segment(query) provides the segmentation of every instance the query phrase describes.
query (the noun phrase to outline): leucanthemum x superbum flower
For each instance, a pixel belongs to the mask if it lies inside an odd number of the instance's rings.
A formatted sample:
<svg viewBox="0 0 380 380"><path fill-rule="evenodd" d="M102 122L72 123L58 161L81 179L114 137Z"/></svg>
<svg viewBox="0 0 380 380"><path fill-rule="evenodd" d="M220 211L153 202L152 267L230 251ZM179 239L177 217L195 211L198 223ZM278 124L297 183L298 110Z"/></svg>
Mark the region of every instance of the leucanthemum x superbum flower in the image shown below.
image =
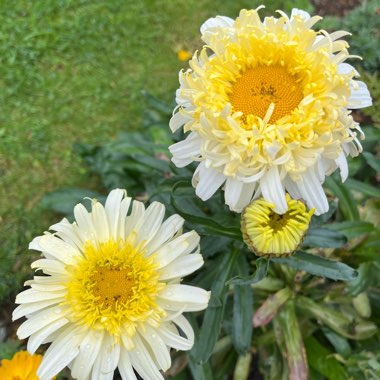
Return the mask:
<svg viewBox="0 0 380 380"><path fill-rule="evenodd" d="M0 371L0 380L39 380L36 374L42 359L42 356L36 354L32 355L25 351L20 351L15 354L11 360L5 359L1 360Z"/></svg>
<svg viewBox="0 0 380 380"><path fill-rule="evenodd" d="M290 255L295 251L302 242L303 238L307 231L314 209L307 211L305 205L300 201L291 198L286 193L286 200L288 208L287 212L283 214L277 214L274 210L275 206L269 202L262 198L255 200L244 209L241 218L241 226L243 238L249 249L259 256L265 256L274 257Z"/></svg>
<svg viewBox="0 0 380 380"><path fill-rule="evenodd" d="M258 14L260 7L255 10L242 10L236 20L220 16L207 20L201 27L202 39L207 45L190 60L190 69L179 74L180 87L176 95L177 107L169 124L173 132L182 127L185 132L190 132L185 139L171 146L172 160L180 168L194 161L200 161L193 178L196 194L205 201L224 185L225 201L231 210L239 212L254 198L262 197L275 205L275 211L281 214L287 212L286 191L294 198L305 200L309 208L314 208L317 215L328 211L328 202L322 187L325 177L339 168L343 182L348 174L346 155L356 156L362 149L356 131L362 134L360 127L353 119L349 110L370 106L371 98L365 84L353 78L359 74L352 66L344 62L350 56L347 50L348 44L340 38L350 33L342 31L331 33L310 29L320 18L294 8L290 18L279 10L280 18L266 17L262 22Z"/></svg>
<svg viewBox="0 0 380 380"><path fill-rule="evenodd" d="M193 231L182 234L181 229L184 221L179 215L173 215L164 221L165 208L160 202L153 202L146 210L143 203L128 198L125 191L117 189L109 194L104 207L94 199L90 213L81 203L74 208L75 223L69 223L66 219L50 227L55 233L47 233L31 241L30 248L41 251L43 258L34 262L31 267L42 271L44 275L26 282L31 288L20 293L15 300L20 304L13 313L13 320L26 315L27 319L16 332L21 340L29 337L27 348L33 354L42 343L51 343L43 358L38 374L40 380L48 380L66 366L70 366L72 376L77 379L113 379L113 374L117 366L123 379L136 380L135 371L144 379L154 380L164 379L159 370L166 370L171 366L170 348L187 351L193 346L194 332L182 313L205 309L208 304L209 292L194 286L180 284L182 278L202 266L203 260L199 252L199 236ZM131 213L127 215L131 205Z"/></svg>

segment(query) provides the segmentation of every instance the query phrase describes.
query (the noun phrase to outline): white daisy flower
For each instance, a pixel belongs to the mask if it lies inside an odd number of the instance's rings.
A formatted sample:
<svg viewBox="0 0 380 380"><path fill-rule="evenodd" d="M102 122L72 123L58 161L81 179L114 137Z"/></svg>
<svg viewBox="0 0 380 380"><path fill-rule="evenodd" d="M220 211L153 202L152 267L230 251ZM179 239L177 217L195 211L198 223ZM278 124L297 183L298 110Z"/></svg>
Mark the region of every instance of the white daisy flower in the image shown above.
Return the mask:
<svg viewBox="0 0 380 380"><path fill-rule="evenodd" d="M236 20L220 16L207 20L201 27L202 39L207 45L190 60L190 69L179 73L180 88L176 92L177 106L169 124L173 132L183 127L184 132L189 132L186 139L171 146L172 160L177 167L183 167L194 161L200 162L194 174L193 184L199 197L204 200L210 198L220 187L224 187L225 201L231 210L239 212L253 199L261 197L275 205L275 212L282 214L287 211L286 192L296 199L302 198L310 208L315 208L316 216L328 211L328 203L322 185L326 177L339 168L343 182L348 174L346 155L356 156L362 149L356 130L362 135L359 125L353 119L349 110L371 106L371 97L365 84L353 78L359 75L352 66L344 62L350 56L347 50L348 44L340 38L349 34L343 31L331 33L310 29L321 17L312 17L306 12L294 8L290 18L279 10L281 18L267 17L262 21L258 14L257 10L242 10Z"/></svg>
<svg viewBox="0 0 380 380"><path fill-rule="evenodd" d="M164 221L165 206L158 202L153 202L146 210L143 203L130 199L125 191L118 189L110 193L104 207L94 199L90 213L81 203L74 208L75 222L71 224L65 219L50 227L55 233L47 233L34 239L29 247L42 252L42 258L34 262L31 267L44 273L25 283L31 288L20 293L15 300L19 305L13 313L13 320L26 316L27 320L19 327L17 334L20 339L29 338L27 346L29 352L34 353L42 343L51 343L45 354L37 374L40 380L49 380L67 366L71 368L71 374L76 379L109 380L117 367L122 378L128 380L136 379L135 370L144 380L164 379L160 371L166 371L171 365L170 349L188 350L193 346L194 336L193 329L181 313L203 310L208 306L209 292L197 287L181 284L181 278L200 268L204 262L199 252L199 235L194 231L182 234L183 219L175 214ZM131 213L127 215L131 205Z"/></svg>

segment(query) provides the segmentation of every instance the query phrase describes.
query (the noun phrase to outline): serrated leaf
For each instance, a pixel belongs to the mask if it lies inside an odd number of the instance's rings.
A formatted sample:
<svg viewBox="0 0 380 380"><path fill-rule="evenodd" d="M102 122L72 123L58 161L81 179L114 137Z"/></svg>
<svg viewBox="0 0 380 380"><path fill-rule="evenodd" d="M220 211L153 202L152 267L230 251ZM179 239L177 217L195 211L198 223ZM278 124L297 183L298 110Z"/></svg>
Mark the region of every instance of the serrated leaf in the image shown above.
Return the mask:
<svg viewBox="0 0 380 380"><path fill-rule="evenodd" d="M317 276L326 277L334 280L351 281L357 277L357 271L345 264L340 262L334 261L304 252L299 251L292 256L285 258L272 258L271 261L288 265L293 268L298 270L302 270Z"/></svg>
<svg viewBox="0 0 380 380"><path fill-rule="evenodd" d="M346 186L339 181L336 180L331 176L326 179L325 183L328 188L332 191L339 200L339 206L341 211L347 219L353 221L359 219L359 213L354 199L347 187L352 188L350 187L347 179Z"/></svg>
<svg viewBox="0 0 380 380"><path fill-rule="evenodd" d="M347 240L346 236L339 232L320 227L310 227L310 228L305 237L302 245L304 246L324 248L339 248L346 244Z"/></svg>

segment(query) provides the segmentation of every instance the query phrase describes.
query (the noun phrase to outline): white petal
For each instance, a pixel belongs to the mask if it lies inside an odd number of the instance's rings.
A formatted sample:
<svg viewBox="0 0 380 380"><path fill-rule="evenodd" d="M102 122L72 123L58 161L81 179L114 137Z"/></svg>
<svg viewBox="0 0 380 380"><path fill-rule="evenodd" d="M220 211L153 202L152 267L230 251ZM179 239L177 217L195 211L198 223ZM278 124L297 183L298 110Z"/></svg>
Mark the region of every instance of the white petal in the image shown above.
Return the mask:
<svg viewBox="0 0 380 380"><path fill-rule="evenodd" d="M104 207L99 203L101 202L94 202L93 201L91 217L92 215L92 220L96 233L99 242L100 241L105 241L109 240L110 236L110 232L108 220L106 211Z"/></svg>
<svg viewBox="0 0 380 380"><path fill-rule="evenodd" d="M133 229L137 232L137 238L136 242L139 243L143 241L147 243L152 239L154 239L154 237L161 225L165 214L165 207L162 203L158 202L152 202L146 210L142 218L138 222Z"/></svg>
<svg viewBox="0 0 380 380"><path fill-rule="evenodd" d="M75 224L69 223L69 221L65 218L60 222L51 226L50 229L58 232L55 234L68 243L69 243L75 247L81 249L83 245L83 242L78 232L78 226Z"/></svg>
<svg viewBox="0 0 380 380"><path fill-rule="evenodd" d="M150 241L145 247L148 255L152 253L157 250L160 246L166 242L176 234L183 226L184 220L181 216L175 214L166 219L160 227L156 234L155 238Z"/></svg>
<svg viewBox="0 0 380 380"><path fill-rule="evenodd" d="M229 206L231 210L237 212L241 212L245 206L249 204L252 198L256 184L257 183L244 183L239 180L232 178L228 178L226 181L224 192L225 190L225 203Z"/></svg>
<svg viewBox="0 0 380 380"><path fill-rule="evenodd" d="M338 73L341 74L352 74L356 77L358 77L360 76L357 70L351 65L347 63L340 63L338 66Z"/></svg>
<svg viewBox="0 0 380 380"><path fill-rule="evenodd" d="M116 343L113 337L106 333L104 336L102 344L99 352L94 364L92 375L93 380L113 379L113 375L116 368L118 364L120 356L120 344Z"/></svg>
<svg viewBox="0 0 380 380"><path fill-rule="evenodd" d="M45 274L54 275L59 274L57 275L62 275L66 276L69 274L66 269L66 266L61 262L57 260L44 259L40 259L35 261L31 264L31 269L41 269Z"/></svg>
<svg viewBox="0 0 380 380"><path fill-rule="evenodd" d="M24 316L26 316L41 310L42 311L43 309L56 303L59 303L65 300L65 296L60 298L56 298L48 300L35 302L34 301L33 299L30 299L28 303L24 303L18 306L13 312L12 316L12 320L14 321Z"/></svg>
<svg viewBox="0 0 380 380"><path fill-rule="evenodd" d="M60 331L61 328L66 325L69 321L65 318L61 318L53 322L36 332L31 335L28 340L27 347L28 351L32 354L34 354L41 344L50 339L48 338L53 334Z"/></svg>
<svg viewBox="0 0 380 380"><path fill-rule="evenodd" d="M171 367L171 361L170 352L166 345L164 341L157 332L157 331L146 324L145 327L145 331L140 332L145 341L145 345L149 345L151 351L154 355L156 360L161 370L165 371Z"/></svg>
<svg viewBox="0 0 380 380"><path fill-rule="evenodd" d="M172 240L166 244L160 247L156 252L156 260L159 264L159 268L163 268L174 260L181 255L185 255L191 252L198 246L200 239L199 235L194 231L190 231Z"/></svg>
<svg viewBox="0 0 380 380"><path fill-rule="evenodd" d="M348 99L348 103L347 108L350 109L356 109L361 108L368 107L372 105L372 99L365 83L361 81L351 80L350 82L350 86L351 92L350 96Z"/></svg>
<svg viewBox="0 0 380 380"><path fill-rule="evenodd" d="M122 378L122 380L137 380L137 378L134 372L131 361L128 351L122 348L121 351L120 357L119 366L118 366L120 374Z"/></svg>
<svg viewBox="0 0 380 380"><path fill-rule="evenodd" d="M145 211L145 208L143 203L139 201L133 201L132 204L132 209L131 213L127 218L125 224L125 234L126 238L131 233L135 226L138 222L143 216Z"/></svg>
<svg viewBox="0 0 380 380"><path fill-rule="evenodd" d="M204 201L208 200L221 186L227 178L223 174L212 168L206 168L203 162L198 166L199 170L199 181L196 188L196 195Z"/></svg>
<svg viewBox="0 0 380 380"><path fill-rule="evenodd" d="M275 207L274 211L277 213L282 214L286 212L288 208L285 196L285 193L283 185L281 181L277 166L273 166L273 167L269 169L265 175L261 178L260 182L260 186L263 197L269 202L274 203Z"/></svg>
<svg viewBox="0 0 380 380"><path fill-rule="evenodd" d="M191 117L185 114L181 113L181 111L178 111L172 116L169 122L169 126L171 130L174 133L176 131L189 121L193 120L192 119ZM179 103L181 102L176 102Z"/></svg>
<svg viewBox="0 0 380 380"><path fill-rule="evenodd" d="M57 291L43 292L33 289L27 289L20 293L16 296L16 301L14 301L18 304L43 301L56 299L54 300L56 300L61 298L65 296L67 292L67 290L65 289Z"/></svg>
<svg viewBox="0 0 380 380"><path fill-rule="evenodd" d="M41 311L41 312L34 315L21 324L17 331L17 335L20 339L24 339L38 331L45 328L46 326L55 321L63 318L64 316L62 313L62 306L55 306L45 310Z"/></svg>
<svg viewBox="0 0 380 380"><path fill-rule="evenodd" d="M104 331L100 330L98 331L89 329L86 335L80 344L79 348L79 352L77 356L73 362L71 373L72 377L80 379L86 379L90 374L103 342Z"/></svg>
<svg viewBox="0 0 380 380"><path fill-rule="evenodd" d="M295 16L300 16L306 21L310 19L310 14L308 12L295 8L293 8L291 12L291 16L290 19L291 21L294 17Z"/></svg>
<svg viewBox="0 0 380 380"><path fill-rule="evenodd" d="M202 35L211 29L221 27L233 27L235 22L234 20L228 17L222 16L217 16L217 17L206 20L201 26L200 31Z"/></svg>
<svg viewBox="0 0 380 380"><path fill-rule="evenodd" d="M198 254L190 254L183 256L181 256L162 269L162 273L159 280L169 280L177 278L181 278L186 276L192 273L198 269L203 265L203 259L202 255Z"/></svg>
<svg viewBox="0 0 380 380"><path fill-rule="evenodd" d="M61 332L61 333L51 345L45 353L40 366L37 372L37 375L40 380L49 380L59 373L64 368L76 357L79 351L78 347L84 336L83 335L82 329L74 325L69 327Z"/></svg>
<svg viewBox="0 0 380 380"><path fill-rule="evenodd" d="M125 237L119 233L124 233L125 227L126 216L130 205L131 199L129 196L128 198L126 190L116 189L111 191L107 198L105 205L105 209L107 214L111 237L116 240L119 238Z"/></svg>
<svg viewBox="0 0 380 380"><path fill-rule="evenodd" d="M147 350L137 333L134 337L135 344L136 346L136 350L128 352L133 366L139 374L143 379L156 380L164 380L164 379L152 358L150 353Z"/></svg>
<svg viewBox="0 0 380 380"><path fill-rule="evenodd" d="M345 152L341 152L339 156L335 161L339 168L342 182L343 182L347 179L348 175L348 166L346 157L344 153Z"/></svg>
<svg viewBox="0 0 380 380"><path fill-rule="evenodd" d="M172 324L165 324L167 325L162 325L158 331L159 334L165 342L165 344L175 349L180 350L190 350L194 343L194 334L190 324L189 325L191 332L186 338L180 335L176 327ZM185 320L187 320L183 316L179 316Z"/></svg>
<svg viewBox="0 0 380 380"><path fill-rule="evenodd" d="M198 134L193 132L188 135L186 139L178 142L170 146L169 145L169 150L173 156L172 159L173 163L178 167L184 167L193 162L196 158L200 156L201 141L203 141Z"/></svg>
<svg viewBox="0 0 380 380"><path fill-rule="evenodd" d="M322 186L314 172L314 168L310 168L301 176L300 181L296 182L298 188L303 198L306 202L309 208L316 208L315 215L319 215L324 213L328 211L329 207L327 199Z"/></svg>
<svg viewBox="0 0 380 380"><path fill-rule="evenodd" d="M204 290L200 288L192 286L179 284L172 284L167 286L158 294L158 299L162 301L162 304L165 309L172 310L179 310L183 309L184 312L189 311L197 311L202 310L206 308L209 302L210 292Z"/></svg>
<svg viewBox="0 0 380 380"><path fill-rule="evenodd" d="M83 204L77 204L74 208L74 216L76 221L79 228L78 231L83 241L91 240L96 242L97 238L92 220L91 215L87 210Z"/></svg>
<svg viewBox="0 0 380 380"><path fill-rule="evenodd" d="M76 248L51 234L36 237L30 244L28 248L35 249L38 247L44 253L45 257L49 259L56 259L62 262L62 263L70 265L76 262L76 258L81 255L80 251Z"/></svg>

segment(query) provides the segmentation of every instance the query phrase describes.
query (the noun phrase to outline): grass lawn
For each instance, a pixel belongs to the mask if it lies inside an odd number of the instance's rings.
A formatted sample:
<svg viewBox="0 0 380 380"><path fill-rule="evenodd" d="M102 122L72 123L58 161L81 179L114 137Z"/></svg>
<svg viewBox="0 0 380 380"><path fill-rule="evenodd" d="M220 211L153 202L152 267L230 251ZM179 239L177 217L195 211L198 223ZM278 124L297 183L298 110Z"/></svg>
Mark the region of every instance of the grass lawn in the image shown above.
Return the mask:
<svg viewBox="0 0 380 380"><path fill-rule="evenodd" d="M193 51L200 46L199 27L207 18L220 14L236 17L241 8L251 8L259 5L259 1L183 0L126 0L92 1L86 0L1 1L0 10L0 110L0 237L1 241L0 258L10 265L1 265L5 273L15 269L14 256L27 252L27 243L57 219L39 207L39 200L45 192L58 188L84 185L95 187L97 182L90 179L85 166L73 152L72 145L77 141L96 143L109 139L122 130L139 128L145 104L143 90L165 101L174 103L174 92L178 85L178 70L186 65L177 59L177 51L184 48ZM6 282L0 289L0 297L11 291L12 283ZM281 8L281 1L275 1L266 6L271 10Z"/></svg>

